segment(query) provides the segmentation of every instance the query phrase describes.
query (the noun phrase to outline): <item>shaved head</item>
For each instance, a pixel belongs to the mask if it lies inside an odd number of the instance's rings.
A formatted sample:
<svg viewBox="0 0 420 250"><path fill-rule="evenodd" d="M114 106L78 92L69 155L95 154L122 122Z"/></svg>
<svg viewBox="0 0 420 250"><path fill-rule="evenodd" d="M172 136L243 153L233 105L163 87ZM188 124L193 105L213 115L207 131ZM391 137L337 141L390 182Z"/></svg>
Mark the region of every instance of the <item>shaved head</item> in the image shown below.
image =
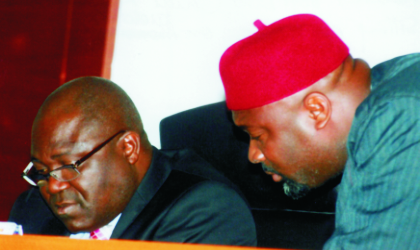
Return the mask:
<svg viewBox="0 0 420 250"><path fill-rule="evenodd" d="M97 77L83 77L71 81L59 87L45 100L36 117L32 128L31 157L35 168L40 171L50 172L64 166L68 166L75 163L92 152L88 159L83 161L76 169L81 173L75 179L60 181L53 178L38 183L41 193L53 212L66 226L71 232L92 231L107 224L125 209L145 175L151 163L153 151L142 125L140 116L134 104L127 94L116 84L108 80ZM101 145L100 150L94 150Z"/></svg>
<svg viewBox="0 0 420 250"><path fill-rule="evenodd" d="M35 119L35 123L40 119L46 116L56 117L57 115L66 114L77 111L80 112L81 117L85 123L94 123L101 126L101 129L111 132L122 128L134 131L140 134L144 133L140 116L134 104L127 94L116 84L109 80L97 77L82 77L71 81L63 85L54 91L45 101L41 107Z"/></svg>

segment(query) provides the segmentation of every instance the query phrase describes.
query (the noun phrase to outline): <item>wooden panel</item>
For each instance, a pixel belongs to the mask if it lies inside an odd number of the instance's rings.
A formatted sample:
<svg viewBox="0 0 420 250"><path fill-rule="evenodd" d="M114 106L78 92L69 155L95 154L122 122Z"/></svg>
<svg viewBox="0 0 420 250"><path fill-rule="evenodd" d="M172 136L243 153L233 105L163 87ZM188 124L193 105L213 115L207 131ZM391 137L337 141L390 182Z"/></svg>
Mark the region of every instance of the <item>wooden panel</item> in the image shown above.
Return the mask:
<svg viewBox="0 0 420 250"><path fill-rule="evenodd" d="M6 220L12 205L17 196L28 187L20 175L30 158L30 136L32 123L38 109L46 97L63 82L80 76L91 75L109 77L109 70L112 58L113 46L115 35L116 14L118 6L118 0L38 0L34 1L20 0L1 0L0 5L0 155L0 169L2 173L0 177L0 221Z"/></svg>
<svg viewBox="0 0 420 250"><path fill-rule="evenodd" d="M174 243L158 242L133 241L125 240L111 240L107 241L95 240L78 240L62 237L40 236L29 235L25 236L10 235L0 235L0 244L4 250L27 249L49 249L72 250L86 249L98 250L96 249L106 250L123 249L128 250L132 249L153 250L259 250L268 250L268 248L240 247L228 246L207 245Z"/></svg>
<svg viewBox="0 0 420 250"><path fill-rule="evenodd" d="M82 76L94 75L109 78L109 71L111 63L115 35L118 1L114 0L78 0L73 2L73 10L71 18L71 27L69 39L68 58L66 71L67 73L65 82L72 79Z"/></svg>

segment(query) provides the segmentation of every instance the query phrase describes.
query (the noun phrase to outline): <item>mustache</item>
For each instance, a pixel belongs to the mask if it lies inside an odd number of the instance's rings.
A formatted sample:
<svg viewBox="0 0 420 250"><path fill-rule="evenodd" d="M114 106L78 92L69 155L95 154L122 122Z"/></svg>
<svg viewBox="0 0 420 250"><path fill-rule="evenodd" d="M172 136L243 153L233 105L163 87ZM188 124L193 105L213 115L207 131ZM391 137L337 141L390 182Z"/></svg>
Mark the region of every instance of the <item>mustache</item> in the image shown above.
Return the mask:
<svg viewBox="0 0 420 250"><path fill-rule="evenodd" d="M280 175L283 179L282 181L283 185L284 192L286 196L290 197L295 200L299 199L305 196L310 192L310 188L307 185L298 183L290 179L285 177L282 175L277 171L271 167L261 162L262 166L262 167L265 172L269 172Z"/></svg>
<svg viewBox="0 0 420 250"><path fill-rule="evenodd" d="M272 173L277 174L283 177L280 173L270 166L266 165L265 163L261 163L263 171L267 172L271 172Z"/></svg>
<svg viewBox="0 0 420 250"><path fill-rule="evenodd" d="M49 196L48 202L49 204L54 205L58 203L72 201L70 202L80 203L80 197L74 193L63 190L63 191L56 194L53 194Z"/></svg>

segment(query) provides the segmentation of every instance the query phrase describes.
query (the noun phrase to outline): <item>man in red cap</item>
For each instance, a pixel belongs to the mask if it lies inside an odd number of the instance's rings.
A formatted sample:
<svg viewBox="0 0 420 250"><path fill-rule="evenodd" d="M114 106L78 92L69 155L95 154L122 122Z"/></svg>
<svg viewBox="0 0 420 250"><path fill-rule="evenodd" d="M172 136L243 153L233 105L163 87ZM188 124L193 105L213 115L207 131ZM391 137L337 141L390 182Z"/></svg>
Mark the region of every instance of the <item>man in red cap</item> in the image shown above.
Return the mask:
<svg viewBox="0 0 420 250"><path fill-rule="evenodd" d="M288 17L266 26L259 21L255 22L258 32L232 45L223 55L220 62L220 72L225 90L227 107L232 110L235 124L243 129L250 135L249 160L254 163L262 163L264 169L277 182L283 182L285 194L297 199L311 190L318 187L335 177L344 174L339 189L336 211L336 230L324 248L331 249L417 249L420 242L420 220L417 214L420 209L420 156L420 111L420 54L412 54L396 58L378 65L371 70L364 61L352 58L346 45L321 19L313 15L303 14Z"/></svg>

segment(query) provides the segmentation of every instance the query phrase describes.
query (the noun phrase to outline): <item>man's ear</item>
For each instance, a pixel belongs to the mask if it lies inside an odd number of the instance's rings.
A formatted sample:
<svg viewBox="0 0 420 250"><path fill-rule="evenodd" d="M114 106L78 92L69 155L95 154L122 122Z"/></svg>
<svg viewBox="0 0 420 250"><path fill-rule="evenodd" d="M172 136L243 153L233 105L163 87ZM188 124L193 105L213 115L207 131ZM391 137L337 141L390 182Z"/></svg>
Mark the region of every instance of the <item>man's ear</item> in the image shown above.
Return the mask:
<svg viewBox="0 0 420 250"><path fill-rule="evenodd" d="M309 115L309 117L315 121L315 128L318 130L324 128L330 119L331 118L332 108L331 102L327 96L319 92L312 92L305 97L304 102L304 108L308 111Z"/></svg>
<svg viewBox="0 0 420 250"><path fill-rule="evenodd" d="M123 151L124 155L129 163L133 164L137 162L139 158L141 142L140 144L140 137L137 133L131 132L130 132L126 134L122 140L123 146Z"/></svg>

